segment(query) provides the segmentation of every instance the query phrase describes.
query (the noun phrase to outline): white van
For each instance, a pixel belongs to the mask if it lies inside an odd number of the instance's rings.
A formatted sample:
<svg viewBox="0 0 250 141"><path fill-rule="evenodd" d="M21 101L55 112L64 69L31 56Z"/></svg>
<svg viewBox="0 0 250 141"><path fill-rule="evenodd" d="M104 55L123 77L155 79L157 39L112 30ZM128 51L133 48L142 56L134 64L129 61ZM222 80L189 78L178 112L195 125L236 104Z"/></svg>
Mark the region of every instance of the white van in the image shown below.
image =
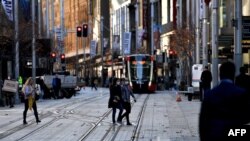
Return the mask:
<svg viewBox="0 0 250 141"><path fill-rule="evenodd" d="M201 64L194 64L192 67L192 84L194 91L195 92L199 92L199 88L200 82L202 80L200 80L202 72L203 72L203 65Z"/></svg>

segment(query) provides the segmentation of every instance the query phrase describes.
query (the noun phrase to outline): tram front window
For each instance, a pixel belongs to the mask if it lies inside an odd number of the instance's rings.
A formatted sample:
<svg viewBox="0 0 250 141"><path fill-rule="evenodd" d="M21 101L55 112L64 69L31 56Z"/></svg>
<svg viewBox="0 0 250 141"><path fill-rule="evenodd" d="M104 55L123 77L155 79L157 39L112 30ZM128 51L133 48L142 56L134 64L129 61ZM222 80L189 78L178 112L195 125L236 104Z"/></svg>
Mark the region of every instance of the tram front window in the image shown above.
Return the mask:
<svg viewBox="0 0 250 141"><path fill-rule="evenodd" d="M131 78L134 80L144 80L144 81L149 79L150 73L150 61L148 61L146 57L136 57L136 59L134 60L132 60L131 67Z"/></svg>

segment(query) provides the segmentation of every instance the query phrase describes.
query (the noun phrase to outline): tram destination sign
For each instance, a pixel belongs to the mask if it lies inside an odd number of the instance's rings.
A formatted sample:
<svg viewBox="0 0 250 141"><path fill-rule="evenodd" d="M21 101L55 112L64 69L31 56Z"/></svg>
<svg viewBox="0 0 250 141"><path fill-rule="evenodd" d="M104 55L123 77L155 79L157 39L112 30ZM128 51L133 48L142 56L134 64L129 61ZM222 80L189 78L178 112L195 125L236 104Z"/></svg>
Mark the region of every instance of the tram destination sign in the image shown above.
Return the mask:
<svg viewBox="0 0 250 141"><path fill-rule="evenodd" d="M250 16L242 16L242 44L245 45L250 45Z"/></svg>

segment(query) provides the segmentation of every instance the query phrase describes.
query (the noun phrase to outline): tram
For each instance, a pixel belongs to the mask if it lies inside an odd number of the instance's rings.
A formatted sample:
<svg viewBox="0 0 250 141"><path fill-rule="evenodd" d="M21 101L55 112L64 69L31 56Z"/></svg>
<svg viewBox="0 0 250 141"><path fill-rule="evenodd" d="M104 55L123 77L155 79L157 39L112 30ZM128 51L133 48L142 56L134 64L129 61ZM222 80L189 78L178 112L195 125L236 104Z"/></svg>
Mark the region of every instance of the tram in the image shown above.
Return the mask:
<svg viewBox="0 0 250 141"><path fill-rule="evenodd" d="M156 91L156 87L154 71L155 67L154 57L148 54L132 54L134 55L130 55L126 56L125 60L126 68L126 76L128 77L130 85L133 89L134 92L145 92L152 93Z"/></svg>

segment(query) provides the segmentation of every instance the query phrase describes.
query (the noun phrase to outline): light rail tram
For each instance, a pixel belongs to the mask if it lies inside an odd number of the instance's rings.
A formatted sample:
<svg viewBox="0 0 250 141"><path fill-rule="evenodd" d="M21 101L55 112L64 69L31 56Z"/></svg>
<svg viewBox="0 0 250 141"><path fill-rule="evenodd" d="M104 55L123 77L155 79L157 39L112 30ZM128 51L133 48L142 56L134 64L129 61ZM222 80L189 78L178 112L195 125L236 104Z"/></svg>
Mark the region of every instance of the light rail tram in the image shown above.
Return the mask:
<svg viewBox="0 0 250 141"><path fill-rule="evenodd" d="M132 88L134 92L143 92L152 93L156 91L155 74L154 75L155 69L155 64L154 57L148 54L132 54L134 55L129 55L125 57L126 71L126 76L128 77L130 85Z"/></svg>

